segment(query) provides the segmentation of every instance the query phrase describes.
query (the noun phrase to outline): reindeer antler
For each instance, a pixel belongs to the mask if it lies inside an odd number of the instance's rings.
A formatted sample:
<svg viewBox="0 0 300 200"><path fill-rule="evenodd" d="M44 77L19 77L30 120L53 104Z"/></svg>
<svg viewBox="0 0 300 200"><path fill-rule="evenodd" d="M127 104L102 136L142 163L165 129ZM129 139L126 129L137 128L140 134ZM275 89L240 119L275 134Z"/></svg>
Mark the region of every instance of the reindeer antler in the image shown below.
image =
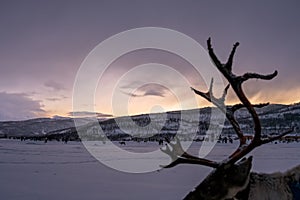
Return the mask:
<svg viewBox="0 0 300 200"><path fill-rule="evenodd" d="M168 146L164 152L168 154L174 162L164 167L172 167L178 164L183 163L198 164L216 168L222 164L233 164L239 160L260 145L268 143L281 138L281 137L292 132L293 128L277 136L266 139L261 139L261 124L255 108L261 108L270 104L268 103L258 104L254 105L250 102L243 91L242 84L249 79L255 79L270 80L277 76L278 72L276 70L271 74L264 75L255 73L246 73L240 76L237 75L232 72L233 57L239 44L238 42L234 44L232 50L226 63L221 63L215 54L212 47L210 37L207 41L207 46L209 55L212 61L217 68L227 80L229 83L224 90L223 94L220 99L213 96L213 80L212 78L208 92L202 92L190 87L194 92L215 105L223 112L235 131L239 138L240 143L239 146L227 159L220 163L215 162L205 159L192 156L184 152L178 139L175 144L169 143L173 150L172 152ZM254 125L254 136L252 141L248 144L246 143L246 139L234 115L235 112L242 108L246 108L252 117ZM225 100L230 85L241 102L226 109ZM179 151L175 149L179 148Z"/></svg>
<svg viewBox="0 0 300 200"><path fill-rule="evenodd" d="M166 149L161 149L163 152L167 154L171 157L172 161L169 165L164 166L160 166L166 168L170 168L182 163L191 164L197 164L211 167L216 168L219 166L219 163L202 158L199 158L195 156L191 155L184 151L182 147L178 138L176 136L175 138L175 143L170 142L168 139L166 139L169 145L170 146L166 145ZM168 147L171 146L172 148L172 150Z"/></svg>

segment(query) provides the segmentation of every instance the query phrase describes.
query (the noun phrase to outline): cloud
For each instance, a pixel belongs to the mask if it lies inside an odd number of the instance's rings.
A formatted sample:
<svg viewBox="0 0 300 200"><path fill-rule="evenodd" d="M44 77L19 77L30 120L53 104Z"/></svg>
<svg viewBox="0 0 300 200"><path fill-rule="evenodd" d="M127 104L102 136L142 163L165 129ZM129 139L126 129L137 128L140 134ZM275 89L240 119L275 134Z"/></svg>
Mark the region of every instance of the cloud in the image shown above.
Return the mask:
<svg viewBox="0 0 300 200"><path fill-rule="evenodd" d="M144 95L140 95L128 92L122 91L121 90L122 93L132 97L141 97Z"/></svg>
<svg viewBox="0 0 300 200"><path fill-rule="evenodd" d="M27 94L23 93L12 93L0 92L0 121L18 120L22 120L39 117L44 116L45 116L46 112L41 108L43 107L39 101L31 99Z"/></svg>
<svg viewBox="0 0 300 200"><path fill-rule="evenodd" d="M152 84L147 84L137 89L136 89L134 93L122 91L123 93L132 97L139 97L152 96L165 97L165 96L168 91L164 86L157 84L156 84L150 83ZM125 87L121 87L124 88L125 90ZM130 87L129 85L128 87Z"/></svg>
<svg viewBox="0 0 300 200"><path fill-rule="evenodd" d="M53 102L60 101L64 99L65 99L69 98L63 95L60 97L50 97L45 99L48 101L52 101Z"/></svg>
<svg viewBox="0 0 300 200"><path fill-rule="evenodd" d="M165 95L165 94L164 90L159 91L155 90L148 90L144 92L144 96L155 96L164 97Z"/></svg>
<svg viewBox="0 0 300 200"><path fill-rule="evenodd" d="M44 85L45 86L52 89L56 91L65 90L67 89L62 85L63 84L57 82L53 80L49 80L45 82Z"/></svg>
<svg viewBox="0 0 300 200"><path fill-rule="evenodd" d="M68 114L69 116L78 117L90 117L105 118L109 118L114 116L110 114L98 113L100 112L81 111L75 111L73 112L69 112Z"/></svg>
<svg viewBox="0 0 300 200"><path fill-rule="evenodd" d="M46 100L54 102L56 101L60 101L61 99L62 98L57 98L53 97L55 98L46 98Z"/></svg>

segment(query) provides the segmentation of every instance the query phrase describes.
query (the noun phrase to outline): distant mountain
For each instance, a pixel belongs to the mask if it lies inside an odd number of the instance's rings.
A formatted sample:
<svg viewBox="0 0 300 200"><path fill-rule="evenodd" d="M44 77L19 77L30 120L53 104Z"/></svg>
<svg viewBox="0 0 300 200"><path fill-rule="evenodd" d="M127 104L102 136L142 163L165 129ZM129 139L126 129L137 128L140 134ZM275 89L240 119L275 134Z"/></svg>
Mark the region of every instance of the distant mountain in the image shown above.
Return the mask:
<svg viewBox="0 0 300 200"><path fill-rule="evenodd" d="M52 132L58 130L74 127L74 121L72 118L56 117L54 118L39 118L21 121L10 121L0 122L0 135L13 136L29 136L44 135L50 132ZM81 118L83 119L79 119L79 123L82 125L86 124L91 121L89 119Z"/></svg>
<svg viewBox="0 0 300 200"><path fill-rule="evenodd" d="M184 111L175 111L163 113L138 115L127 117L121 117L105 120L100 120L96 123L87 118L76 119L79 126L75 128L74 120L70 118L57 117L53 118L42 118L23 121L14 121L0 122L0 137L50 137L58 139L63 137L78 138L77 131L80 130L80 136L86 139L99 139L99 133L105 133L109 138L122 137L145 137L149 134L153 135L170 134L178 134L187 135L191 132L196 132L200 135L204 135L209 127L215 127L222 128L223 134L230 134L235 133L227 120L224 124L219 124L216 119L210 121L211 115L211 111L217 108L203 108ZM300 103L289 105L272 104L263 108L256 109L261 120L263 134L275 134L288 129L293 126L296 127L296 132L299 132L300 122ZM246 109L241 109L236 112L236 117L239 122L241 127L245 134L251 134L253 129L252 120ZM150 122L152 126L147 126Z"/></svg>

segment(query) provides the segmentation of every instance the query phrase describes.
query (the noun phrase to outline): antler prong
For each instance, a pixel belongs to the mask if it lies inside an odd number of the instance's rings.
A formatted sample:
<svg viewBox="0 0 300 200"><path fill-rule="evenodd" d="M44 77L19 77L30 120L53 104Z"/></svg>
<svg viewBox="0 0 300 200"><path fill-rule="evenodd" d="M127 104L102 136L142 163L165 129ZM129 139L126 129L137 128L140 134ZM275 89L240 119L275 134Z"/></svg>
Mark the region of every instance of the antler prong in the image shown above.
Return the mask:
<svg viewBox="0 0 300 200"><path fill-rule="evenodd" d="M194 93L199 95L204 98L208 101L212 103L225 113L226 113L225 104L225 98L227 94L228 90L230 86L230 84L228 84L225 88L221 97L220 98L216 98L213 94L213 84L214 80L212 77L210 84L208 92L205 93L197 90L192 87L191 88L191 89Z"/></svg>
<svg viewBox="0 0 300 200"><path fill-rule="evenodd" d="M278 71L276 69L272 74L262 75L263 74L251 73L246 73L242 76L238 77L238 80L239 78L241 82L244 82L250 79L257 79L266 80L270 80L274 78L278 75Z"/></svg>
<svg viewBox="0 0 300 200"><path fill-rule="evenodd" d="M231 72L232 70L233 59L236 49L239 45L239 42L236 42L233 46L233 48L228 59L227 63L225 64L225 68L229 71Z"/></svg>
<svg viewBox="0 0 300 200"><path fill-rule="evenodd" d="M175 137L175 143L168 142L168 144L166 145L166 149L162 149L161 147L162 152L167 153L165 154L169 155L172 160L172 162L168 165L162 166L161 164L161 167L168 168L173 167L179 164L185 163L186 164L198 164L211 167L216 168L219 166L219 163L202 158L199 158L195 156L191 155L184 151L181 145L180 141L178 137ZM169 145L173 148L171 149L169 148L171 147L167 146Z"/></svg>
<svg viewBox="0 0 300 200"><path fill-rule="evenodd" d="M294 127L292 127L292 128L282 133L277 136L271 137L267 139L262 140L261 142L262 144L266 144L280 139L286 135L293 132L294 131Z"/></svg>
<svg viewBox="0 0 300 200"><path fill-rule="evenodd" d="M231 107L231 111L234 113L236 111L242 108L245 108L245 105L243 104L235 104L235 105ZM254 107L257 108L262 108L269 105L269 102L266 103L256 104L251 105Z"/></svg>
<svg viewBox="0 0 300 200"><path fill-rule="evenodd" d="M228 84L225 88L223 92L222 97L220 98L225 104L225 100L229 87L230 89L230 84Z"/></svg>
<svg viewBox="0 0 300 200"><path fill-rule="evenodd" d="M215 65L219 68L221 68L223 65L218 59L213 50L211 43L211 38L209 37L207 41L207 45L209 54L211 58Z"/></svg>

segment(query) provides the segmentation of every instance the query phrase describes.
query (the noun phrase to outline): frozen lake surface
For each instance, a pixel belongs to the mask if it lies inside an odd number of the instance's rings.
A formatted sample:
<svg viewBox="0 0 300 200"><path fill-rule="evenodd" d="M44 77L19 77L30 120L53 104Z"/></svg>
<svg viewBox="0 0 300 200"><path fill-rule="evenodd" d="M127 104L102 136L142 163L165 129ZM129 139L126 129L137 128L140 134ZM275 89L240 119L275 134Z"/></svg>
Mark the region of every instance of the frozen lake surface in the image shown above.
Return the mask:
<svg viewBox="0 0 300 200"><path fill-rule="evenodd" d="M193 165L181 165L171 169L165 169L158 171L137 174L121 172L110 168L102 164L92 156L88 152L82 144L78 142L69 142L67 145L59 142L50 142L46 143L40 142L9 140L0 140L0 187L1 199L10 200L30 200L41 199L45 200L60 199L67 200L65 199L80 200L84 199L93 200L115 200L119 199L142 200L150 200L157 199L174 200L181 199L198 184L212 170L208 167ZM278 144L268 144L258 148L251 154L254 155L253 171L264 172L284 171L296 165L300 164L300 143L280 143ZM208 156L209 159L218 160L222 160L235 149L237 144L217 144L213 150ZM126 150L133 152L150 152L159 148L158 143L141 143L127 142L125 146L121 146ZM102 148L101 151L106 154L109 159L118 161L119 158L110 157L110 153L109 148ZM194 143L189 151L193 153L197 152L202 143ZM169 162L163 157L158 157L164 165ZM132 159L124 157L123 160ZM90 145L99 145L91 143Z"/></svg>

